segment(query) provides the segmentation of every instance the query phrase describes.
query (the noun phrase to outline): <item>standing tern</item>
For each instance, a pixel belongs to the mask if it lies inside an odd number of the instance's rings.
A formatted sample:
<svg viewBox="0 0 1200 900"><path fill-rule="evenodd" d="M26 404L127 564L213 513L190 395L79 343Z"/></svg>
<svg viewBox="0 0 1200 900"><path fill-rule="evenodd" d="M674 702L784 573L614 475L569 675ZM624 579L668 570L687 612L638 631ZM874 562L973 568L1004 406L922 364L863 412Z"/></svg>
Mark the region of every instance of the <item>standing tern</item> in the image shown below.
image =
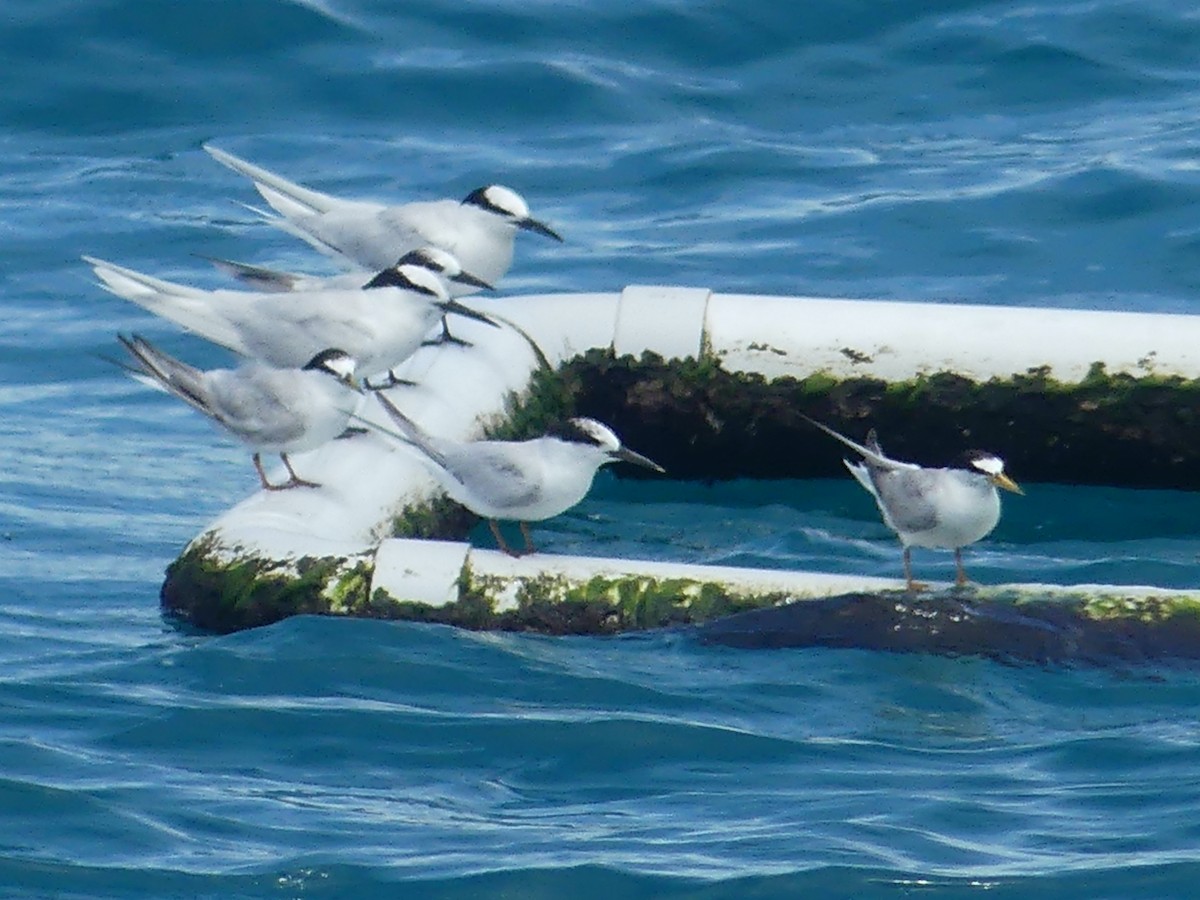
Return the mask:
<svg viewBox="0 0 1200 900"><path fill-rule="evenodd" d="M512 264L516 231L525 229L561 241L560 235L531 216L527 202L513 190L499 185L480 186L461 201L446 199L389 206L375 202L343 199L311 190L208 144L203 148L217 161L252 180L256 189L279 216L264 214L268 221L327 254L337 257L351 265L376 270L389 265L406 251L424 245L433 245L456 255L465 270L495 285Z"/></svg>
<svg viewBox="0 0 1200 900"><path fill-rule="evenodd" d="M662 473L664 469L651 460L623 446L610 428L591 418L572 418L557 432L522 442L487 440L463 442L430 436L382 394L375 394L402 433L402 439L419 449L451 498L486 520L501 550L511 556L521 555L510 548L500 532L498 520L518 521L525 543L525 553L535 552L528 522L546 520L571 508L584 499L600 466L621 460Z"/></svg>
<svg viewBox="0 0 1200 900"><path fill-rule="evenodd" d="M930 468L891 459L884 454L873 428L862 445L804 415L807 421L863 456L862 462L843 461L851 473L875 499L885 524L898 535L903 547L903 566L908 591L916 591L927 587L912 578L910 547L954 549L957 586L965 586L969 583L962 562L962 548L987 536L998 524L1001 508L997 487L1019 494L1024 492L1004 471L1004 461L998 456L987 451L971 450L963 454L963 467Z"/></svg>
<svg viewBox="0 0 1200 900"><path fill-rule="evenodd" d="M117 337L138 365L127 369L135 377L170 393L215 421L254 452L252 458L263 489L273 491L297 487L319 487L317 483L299 478L287 454L315 449L343 434L361 396L354 385L355 359L339 349L325 349L311 358L302 368L277 368L254 362L232 369L199 370L167 354L135 334L132 338ZM278 453L291 478L281 485L269 482L260 460L263 452Z"/></svg>
<svg viewBox="0 0 1200 900"><path fill-rule="evenodd" d="M336 345L358 360L358 369L369 375L389 372L413 354L447 311L498 326L493 320L449 298L439 276L422 266L405 264L382 271L361 289L303 291L286 294L232 290L202 290L159 279L99 259L84 257L109 291L241 355L281 367L301 367L322 349Z"/></svg>

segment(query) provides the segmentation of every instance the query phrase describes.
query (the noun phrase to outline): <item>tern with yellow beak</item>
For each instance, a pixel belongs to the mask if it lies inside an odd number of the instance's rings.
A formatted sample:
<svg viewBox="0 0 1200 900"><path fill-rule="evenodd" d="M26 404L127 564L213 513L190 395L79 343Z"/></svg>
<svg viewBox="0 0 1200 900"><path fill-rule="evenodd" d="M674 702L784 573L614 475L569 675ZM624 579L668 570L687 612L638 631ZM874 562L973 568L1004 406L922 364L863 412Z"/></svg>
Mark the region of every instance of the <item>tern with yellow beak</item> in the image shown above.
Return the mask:
<svg viewBox="0 0 1200 900"><path fill-rule="evenodd" d="M925 468L913 463L894 460L884 455L873 428L868 434L863 446L817 421L804 416L807 421L863 456L862 462L844 461L850 472L875 499L885 524L897 534L903 547L903 562L907 589L914 591L927 587L912 578L910 551L912 547L955 550L956 584L963 587L969 583L962 562L962 548L987 536L1000 521L1001 507L997 487L1022 495L1022 489L1005 473L1003 460L993 453L977 450L965 451L961 467Z"/></svg>

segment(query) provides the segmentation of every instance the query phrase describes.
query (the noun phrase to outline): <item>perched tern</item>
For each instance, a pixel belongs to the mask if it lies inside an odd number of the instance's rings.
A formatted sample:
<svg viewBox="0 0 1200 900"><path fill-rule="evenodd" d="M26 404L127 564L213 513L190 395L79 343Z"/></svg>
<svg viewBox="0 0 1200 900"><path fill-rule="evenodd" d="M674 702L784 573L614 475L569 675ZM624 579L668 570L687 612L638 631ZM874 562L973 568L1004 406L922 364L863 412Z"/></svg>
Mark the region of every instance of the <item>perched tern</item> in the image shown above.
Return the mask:
<svg viewBox="0 0 1200 900"><path fill-rule="evenodd" d="M241 282L261 292L280 292L362 288L376 273L367 269L328 276L320 276L273 269L216 257L204 257L217 268ZM493 285L465 271L455 256L436 247L426 246L406 252L394 265L414 264L423 266L441 276L450 297L460 297L479 290L494 290Z"/></svg>
<svg viewBox="0 0 1200 900"><path fill-rule="evenodd" d="M402 433L402 438L421 452L451 498L487 520L501 550L512 556L519 555L504 541L497 520L519 521L527 554L535 551L528 524L556 516L576 505L585 497L600 466L622 460L662 473L663 467L624 446L610 428L591 418L572 418L557 432L522 442L487 440L463 442L430 436L382 394L375 394Z"/></svg>
<svg viewBox="0 0 1200 900"><path fill-rule="evenodd" d="M287 454L315 449L344 433L361 396L354 385L355 359L339 349L325 349L311 358L302 368L276 368L253 361L236 369L199 370L161 351L136 334L130 338L117 337L138 365L127 369L136 378L171 393L216 422L253 451L253 462L264 489L273 491L302 486L319 487L316 483L298 477ZM263 452L278 453L291 477L284 484L269 483L260 458Z"/></svg>
<svg viewBox="0 0 1200 900"><path fill-rule="evenodd" d="M511 267L516 231L529 230L560 241L561 237L546 225L531 217L527 202L513 190L497 184L474 189L461 201L446 199L389 206L376 202L342 199L303 187L208 144L204 149L219 162L252 180L257 191L280 216L263 215L273 224L303 240L323 252L341 259L351 265L376 270L393 263L405 251L429 244L451 252L468 272L494 285Z"/></svg>
<svg viewBox="0 0 1200 900"><path fill-rule="evenodd" d="M360 288L371 285L373 272L350 272L332 276L315 276L276 270L225 259L207 257L214 266L242 282L263 292L281 292ZM426 246L408 252L397 261L395 267L410 264L421 266L439 275L450 297L462 296L480 289L494 290L492 285L462 270L460 263L453 255L436 247ZM456 343L467 347L469 343L451 335L445 314L441 318L442 335L439 342Z"/></svg>
<svg viewBox="0 0 1200 900"><path fill-rule="evenodd" d="M963 454L963 467L930 468L891 459L884 454L873 429L869 433L863 446L823 424L805 416L806 420L863 456L862 462L843 461L851 473L875 499L885 524L898 535L903 547L904 572L908 589L914 591L926 587L912 578L910 547L953 549L956 563L956 584L964 587L968 582L962 561L962 548L983 538L994 529L1000 519L1001 507L997 487L1019 494L1024 492L1004 471L1004 460L991 452L971 450Z"/></svg>
<svg viewBox="0 0 1200 900"><path fill-rule="evenodd" d="M322 349L335 345L357 359L359 371L370 375L388 372L413 354L447 311L498 326L491 319L449 298L439 276L422 266L405 264L382 271L360 289L301 291L286 294L232 290L202 290L159 279L99 259L84 257L109 291L241 355L281 367L301 367Z"/></svg>

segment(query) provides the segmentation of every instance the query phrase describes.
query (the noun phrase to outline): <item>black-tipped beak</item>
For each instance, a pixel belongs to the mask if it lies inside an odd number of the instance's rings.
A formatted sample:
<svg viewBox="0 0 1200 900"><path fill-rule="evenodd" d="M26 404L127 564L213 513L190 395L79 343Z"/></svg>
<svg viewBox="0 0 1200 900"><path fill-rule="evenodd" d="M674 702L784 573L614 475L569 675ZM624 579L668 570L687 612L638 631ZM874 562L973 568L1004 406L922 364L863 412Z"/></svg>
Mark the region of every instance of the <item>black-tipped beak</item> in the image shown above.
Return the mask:
<svg viewBox="0 0 1200 900"><path fill-rule="evenodd" d="M479 288L490 291L495 290L494 285L475 276L465 272L461 272L449 278L452 282Z"/></svg>
<svg viewBox="0 0 1200 900"><path fill-rule="evenodd" d="M563 238L557 233L546 225L532 218L526 218L517 221L518 227L524 230L529 230L553 239L559 242L563 242Z"/></svg>
<svg viewBox="0 0 1200 900"><path fill-rule="evenodd" d="M666 470L652 460L625 447L621 447L612 454L615 459L631 463L660 473L665 474Z"/></svg>
<svg viewBox="0 0 1200 900"><path fill-rule="evenodd" d="M1024 491L1018 484L1002 472L990 478L994 485L1003 489L1020 495L1024 495Z"/></svg>
<svg viewBox="0 0 1200 900"><path fill-rule="evenodd" d="M447 313L451 313L485 323L497 328L501 327L498 323L489 317L462 304L455 300L450 300L437 304Z"/></svg>

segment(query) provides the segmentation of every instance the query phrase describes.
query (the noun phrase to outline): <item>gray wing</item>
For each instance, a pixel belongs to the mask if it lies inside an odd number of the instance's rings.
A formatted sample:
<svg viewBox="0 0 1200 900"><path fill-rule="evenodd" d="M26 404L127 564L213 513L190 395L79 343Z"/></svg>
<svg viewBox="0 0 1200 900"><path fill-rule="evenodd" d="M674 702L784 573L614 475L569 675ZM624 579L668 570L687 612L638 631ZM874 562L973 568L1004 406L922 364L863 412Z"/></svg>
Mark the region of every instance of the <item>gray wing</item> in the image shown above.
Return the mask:
<svg viewBox="0 0 1200 900"><path fill-rule="evenodd" d="M331 211L296 218L293 223L319 242L320 248L340 256L358 266L376 272L396 263L403 253L428 243L403 217L378 204L358 203L341 205Z"/></svg>
<svg viewBox="0 0 1200 900"><path fill-rule="evenodd" d="M235 371L219 370L209 373L209 414L221 424L250 444L266 446L285 445L301 438L305 434L306 420L300 405L311 401L290 377L293 373L256 366L249 366Z"/></svg>
<svg viewBox="0 0 1200 900"><path fill-rule="evenodd" d="M455 446L445 452L445 469L453 478L482 500L497 508L520 508L539 502L542 495L541 480L534 468L537 463L536 457L526 456L523 460L512 444L482 441Z"/></svg>
<svg viewBox="0 0 1200 900"><path fill-rule="evenodd" d="M260 294L255 301L230 308L228 317L236 323L246 355L285 367L301 367L315 354L328 347L339 347L358 359L361 371L370 374L400 362L418 347L426 330L438 320L432 313L427 323L422 317L423 312L436 309L431 304L423 308L413 303L394 302L380 303L380 298L366 296L362 290Z"/></svg>
<svg viewBox="0 0 1200 900"><path fill-rule="evenodd" d="M874 493L887 524L898 532L917 533L930 530L937 525L937 512L932 496L936 489L937 471L914 468L887 468L869 464L865 466Z"/></svg>

